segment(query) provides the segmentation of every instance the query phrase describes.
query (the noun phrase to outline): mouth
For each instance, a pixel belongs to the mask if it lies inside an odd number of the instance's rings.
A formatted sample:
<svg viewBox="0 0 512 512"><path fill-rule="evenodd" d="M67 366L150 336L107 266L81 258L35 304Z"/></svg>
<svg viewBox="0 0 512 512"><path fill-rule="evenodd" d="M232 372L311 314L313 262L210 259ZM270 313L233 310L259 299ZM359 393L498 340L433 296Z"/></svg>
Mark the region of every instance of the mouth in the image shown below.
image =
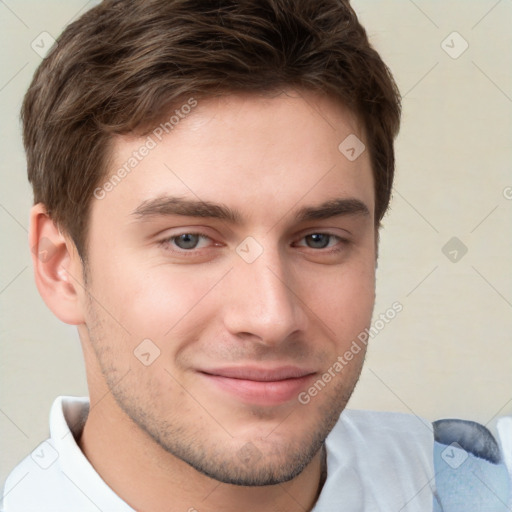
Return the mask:
<svg viewBox="0 0 512 512"><path fill-rule="evenodd" d="M304 389L317 373L313 370L290 366L285 366L274 368L267 368L251 366L241 366L239 367L231 367L211 369L199 371L200 375L219 390L230 395L243 402L263 406L273 406L282 404L297 398L300 391Z"/></svg>

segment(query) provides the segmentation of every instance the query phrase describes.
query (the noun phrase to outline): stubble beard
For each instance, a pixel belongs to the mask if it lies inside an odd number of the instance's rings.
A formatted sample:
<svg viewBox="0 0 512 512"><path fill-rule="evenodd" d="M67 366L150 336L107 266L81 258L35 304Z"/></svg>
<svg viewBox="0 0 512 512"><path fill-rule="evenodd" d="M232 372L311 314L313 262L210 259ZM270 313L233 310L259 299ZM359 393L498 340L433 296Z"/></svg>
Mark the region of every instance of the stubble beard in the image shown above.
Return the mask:
<svg viewBox="0 0 512 512"><path fill-rule="evenodd" d="M87 326L89 340L97 359L106 383L118 406L131 421L155 443L168 453L184 462L203 475L220 482L240 486L263 486L280 484L291 480L301 473L321 449L329 433L335 425L352 394L359 379L365 356L350 376L348 383L340 377L338 385L329 390L329 398L324 400L315 413L317 419L313 428L297 437L272 434L244 440L240 442L225 432L225 443L207 436L211 432L219 429L214 414L201 404L204 414L202 418L183 419L178 410L169 417L158 416L160 398L151 385L151 379L137 379L133 371L128 374L116 365L117 359L114 352L107 342L108 337L101 332L98 310L91 302L90 307L92 326ZM307 405L296 404L294 409L277 428L276 432L285 432L286 425L297 425L297 415L308 414L307 408L322 398L323 392ZM251 461L241 456L240 448L249 444L256 448ZM211 421L211 425L201 429L196 426ZM190 401L195 400L189 395Z"/></svg>

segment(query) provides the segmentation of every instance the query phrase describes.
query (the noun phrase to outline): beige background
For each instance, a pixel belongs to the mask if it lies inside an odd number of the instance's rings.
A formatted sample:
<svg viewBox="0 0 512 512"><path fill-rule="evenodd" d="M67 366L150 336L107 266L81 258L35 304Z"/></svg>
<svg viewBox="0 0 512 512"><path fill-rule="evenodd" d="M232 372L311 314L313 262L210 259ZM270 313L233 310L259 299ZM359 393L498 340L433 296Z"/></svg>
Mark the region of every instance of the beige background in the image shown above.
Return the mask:
<svg viewBox="0 0 512 512"><path fill-rule="evenodd" d="M397 180L392 206L382 229L375 315L383 313L398 299L405 309L372 340L364 372L350 405L354 408L404 411L432 420L444 417L469 418L492 426L495 417L512 413L512 277L511 273L512 195L512 66L512 1L353 0L356 9L373 42L393 72L403 95L403 125L397 144ZM48 412L53 399L60 394L86 395L85 378L76 328L60 323L45 307L34 285L27 236L31 191L26 179L18 116L21 100L40 58L30 44L43 30L56 37L68 22L95 3L83 0L47 1L0 0L0 53L1 162L0 215L1 237L0 288L1 320L0 331L0 480L4 480L9 469L48 435ZM454 235L467 247L467 254L452 263L441 249ZM470 46L456 59L448 55L441 46L444 39L450 53L459 52L465 43L451 32L457 31Z"/></svg>

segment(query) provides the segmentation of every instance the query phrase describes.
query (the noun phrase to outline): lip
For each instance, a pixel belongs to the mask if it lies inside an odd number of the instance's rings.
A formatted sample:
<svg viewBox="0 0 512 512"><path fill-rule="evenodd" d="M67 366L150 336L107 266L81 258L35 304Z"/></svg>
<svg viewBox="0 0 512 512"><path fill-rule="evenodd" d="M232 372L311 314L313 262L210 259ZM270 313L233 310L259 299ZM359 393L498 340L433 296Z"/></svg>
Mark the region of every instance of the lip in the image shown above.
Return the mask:
<svg viewBox="0 0 512 512"><path fill-rule="evenodd" d="M290 366L284 366L273 368L266 368L251 366L242 366L238 367L226 367L199 371L199 374L222 391L227 393L246 403L267 406L279 405L296 398L300 392L317 373L313 370Z"/></svg>

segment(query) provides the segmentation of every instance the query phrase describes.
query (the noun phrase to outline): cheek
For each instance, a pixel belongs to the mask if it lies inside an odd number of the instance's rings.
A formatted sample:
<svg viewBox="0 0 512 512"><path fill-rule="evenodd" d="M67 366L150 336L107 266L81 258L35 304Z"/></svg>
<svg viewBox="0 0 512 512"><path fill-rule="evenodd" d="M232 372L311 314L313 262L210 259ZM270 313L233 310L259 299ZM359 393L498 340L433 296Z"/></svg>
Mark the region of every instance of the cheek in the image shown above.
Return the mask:
<svg viewBox="0 0 512 512"><path fill-rule="evenodd" d="M352 264L340 267L327 275L318 277L305 293L312 310L327 326L330 330L331 334L335 333L339 344L343 344L355 337L370 324L375 300L375 271L372 261L365 264L363 259Z"/></svg>
<svg viewBox="0 0 512 512"><path fill-rule="evenodd" d="M229 268L224 266L152 264L135 257L128 252L119 255L111 244L102 245L102 250L95 252L92 273L95 297L104 310L105 320L124 337L129 331L132 343L148 338L162 341L182 336L189 340L210 322L214 320L230 294L222 280ZM290 284L312 324L322 321L343 344L366 328L371 321L375 292L375 276L374 257L369 243L349 257L345 263L328 266L301 263L289 274Z"/></svg>
<svg viewBox="0 0 512 512"><path fill-rule="evenodd" d="M213 307L215 295L214 287L225 273L224 269L202 271L194 270L192 264L186 268L172 268L163 264L152 268L145 268L132 262L125 262L121 267L125 269L134 269L130 272L119 270L115 278L104 287L104 292L107 296L117 319L135 338L149 338L157 340L172 337L185 330L190 337L194 328L198 327L198 322L203 322L210 317L209 308Z"/></svg>

